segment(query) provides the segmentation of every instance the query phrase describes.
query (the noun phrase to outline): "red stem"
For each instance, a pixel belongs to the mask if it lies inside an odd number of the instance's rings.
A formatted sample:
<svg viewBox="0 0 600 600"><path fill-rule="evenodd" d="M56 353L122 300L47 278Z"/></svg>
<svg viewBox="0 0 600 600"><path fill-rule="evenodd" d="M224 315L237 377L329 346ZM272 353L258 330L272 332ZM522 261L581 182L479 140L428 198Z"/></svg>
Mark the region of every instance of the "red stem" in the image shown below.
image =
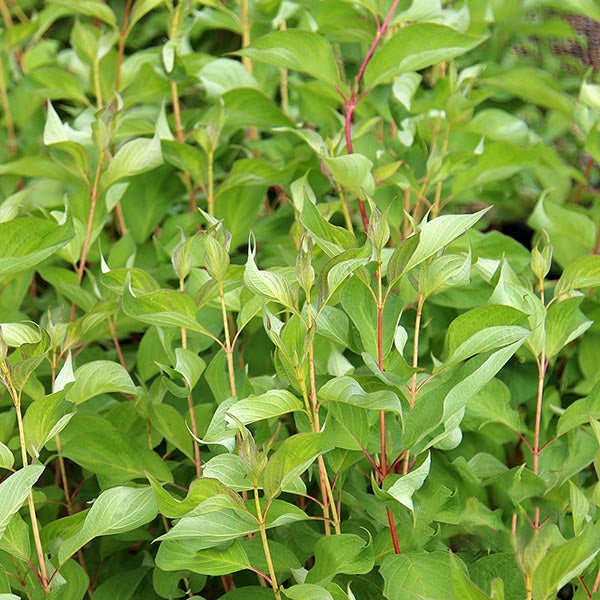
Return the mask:
<svg viewBox="0 0 600 600"><path fill-rule="evenodd" d="M354 84L354 88L349 98L346 98L343 93L340 93L344 101L345 115L345 136L348 155L353 153L353 147L351 133L352 116L355 109L369 90L366 90L357 97L357 93L365 73L367 67L374 54L377 47L387 31L391 20L400 0L394 0L382 24L378 26L376 35L360 67ZM368 219L364 203L361 198L357 198L358 204L365 233L368 233Z"/></svg>

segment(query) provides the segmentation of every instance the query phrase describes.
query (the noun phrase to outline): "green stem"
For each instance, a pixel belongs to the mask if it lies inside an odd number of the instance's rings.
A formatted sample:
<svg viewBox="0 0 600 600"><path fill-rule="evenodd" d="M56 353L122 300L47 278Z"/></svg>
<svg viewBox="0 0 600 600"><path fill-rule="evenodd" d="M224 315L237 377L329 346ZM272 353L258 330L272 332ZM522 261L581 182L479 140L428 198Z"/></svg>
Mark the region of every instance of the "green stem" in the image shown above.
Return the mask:
<svg viewBox="0 0 600 600"><path fill-rule="evenodd" d="M260 504L258 493L258 483L255 478L254 487L254 498L263 549L268 568L271 581L271 585L276 599L281 600L281 593L277 581L267 536L265 520Z"/></svg>
<svg viewBox="0 0 600 600"><path fill-rule="evenodd" d="M225 340L225 350L227 361L228 370L231 394L233 398L237 397L233 356L233 346L230 339L229 325L227 315L227 310L225 302L223 285L221 280L218 280L218 286L221 306Z"/></svg>

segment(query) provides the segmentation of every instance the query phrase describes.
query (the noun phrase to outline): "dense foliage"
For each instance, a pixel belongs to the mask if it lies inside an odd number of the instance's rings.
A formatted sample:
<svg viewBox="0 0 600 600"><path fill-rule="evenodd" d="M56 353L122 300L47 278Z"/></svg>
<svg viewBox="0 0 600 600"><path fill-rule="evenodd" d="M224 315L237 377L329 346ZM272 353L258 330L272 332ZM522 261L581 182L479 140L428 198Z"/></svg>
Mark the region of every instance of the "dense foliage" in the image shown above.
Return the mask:
<svg viewBox="0 0 600 600"><path fill-rule="evenodd" d="M203 0L0 0L0 599L107 600L193 598L324 600L508 600L594 597L600 586L600 325L600 218L595 163L600 157L600 85L594 82L600 61L600 5L594 0Z"/></svg>

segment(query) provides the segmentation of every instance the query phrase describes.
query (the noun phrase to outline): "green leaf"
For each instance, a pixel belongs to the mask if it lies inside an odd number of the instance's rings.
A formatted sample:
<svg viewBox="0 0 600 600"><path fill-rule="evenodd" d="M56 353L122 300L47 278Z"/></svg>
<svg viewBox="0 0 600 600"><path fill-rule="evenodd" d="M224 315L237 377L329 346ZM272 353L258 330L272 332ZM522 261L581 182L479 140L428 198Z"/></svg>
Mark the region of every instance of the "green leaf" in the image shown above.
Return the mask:
<svg viewBox="0 0 600 600"><path fill-rule="evenodd" d="M143 579L151 568L148 564L144 566L128 570L122 573L118 573L109 577L94 589L94 594L98 600L131 600L135 595Z"/></svg>
<svg viewBox="0 0 600 600"><path fill-rule="evenodd" d="M579 290L600 285L600 256L591 255L581 257L567 264L554 290L554 296L558 298L562 295L574 290Z"/></svg>
<svg viewBox="0 0 600 600"><path fill-rule="evenodd" d="M559 418L556 431L557 436L563 435L570 430L583 424L589 423L591 419L600 419L600 385L596 384L587 397L577 400L567 407L565 411Z"/></svg>
<svg viewBox="0 0 600 600"><path fill-rule="evenodd" d="M533 596L535 600L548 600L556 595L557 591L575 577L582 574L600 551L600 533L592 526L588 526L582 534L549 551L541 561L533 574L532 581Z"/></svg>
<svg viewBox="0 0 600 600"><path fill-rule="evenodd" d="M75 412L75 408L73 404L65 399L62 391L36 400L27 408L23 422L28 451L32 457L37 458L40 452L47 442L64 429Z"/></svg>
<svg viewBox="0 0 600 600"><path fill-rule="evenodd" d="M263 486L266 496L271 499L279 495L288 483L303 473L318 456L331 449L331 445L324 435L320 433L300 433L285 439L270 458L263 473Z"/></svg>
<svg viewBox="0 0 600 600"><path fill-rule="evenodd" d="M127 31L130 32L138 21L147 14L159 6L165 4L164 0L136 0L131 11L128 24Z"/></svg>
<svg viewBox="0 0 600 600"><path fill-rule="evenodd" d="M15 458L12 452L4 443L0 442L0 469L10 469L13 467Z"/></svg>
<svg viewBox="0 0 600 600"><path fill-rule="evenodd" d="M204 334L209 333L196 319L196 306L191 298L185 294L175 290L169 290L163 289L145 294L134 295L132 288L126 285L123 294L123 312L127 315L146 324L159 326L184 328Z"/></svg>
<svg viewBox="0 0 600 600"><path fill-rule="evenodd" d="M152 139L140 138L132 140L123 145L113 157L101 178L101 183L104 189L121 179L137 175L156 168L163 163L160 139L157 132Z"/></svg>
<svg viewBox="0 0 600 600"><path fill-rule="evenodd" d="M14 514L18 512L28 496L33 486L41 475L45 468L44 465L34 464L25 467L13 473L0 484L0 539L5 531Z"/></svg>
<svg viewBox="0 0 600 600"><path fill-rule="evenodd" d="M111 26L116 27L116 19L114 14L110 7L105 4L102 0L78 0L75 2L71 0L49 0L51 5L61 8L64 15L73 15L78 14L97 18Z"/></svg>
<svg viewBox="0 0 600 600"><path fill-rule="evenodd" d="M20 272L36 266L72 240L74 236L73 223L71 217L67 216L65 221L61 224L48 220L35 217L23 217L0 223L0 276Z"/></svg>
<svg viewBox="0 0 600 600"><path fill-rule="evenodd" d="M561 88L550 74L538 69L523 67L503 71L495 75L481 79L479 83L492 86L510 93L528 102L560 112L571 118L574 108L573 100L561 90Z"/></svg>
<svg viewBox="0 0 600 600"><path fill-rule="evenodd" d="M403 270L403 274L425 261L476 224L483 216L487 212L487 208L470 215L443 215L429 221L420 227L420 237L416 248L408 260Z"/></svg>
<svg viewBox="0 0 600 600"><path fill-rule="evenodd" d="M152 425L164 436L166 440L186 455L190 460L195 461L192 439L184 418L175 407L168 404L151 404L149 410Z"/></svg>
<svg viewBox="0 0 600 600"><path fill-rule="evenodd" d="M490 600L490 597L477 587L459 567L457 560L453 554L450 554L450 562L451 570L450 574L451 580L452 596L454 600Z"/></svg>
<svg viewBox="0 0 600 600"><path fill-rule="evenodd" d="M431 553L419 552L412 552L389 556L384 560L380 570L384 580L384 597L389 600L421 600L425 597L429 600L454 600L448 578L450 570L450 552L435 551Z"/></svg>
<svg viewBox="0 0 600 600"><path fill-rule="evenodd" d="M355 248L347 250L330 259L324 266L319 274L317 282L318 294L318 303L320 309L325 306L328 301L341 284L358 269L371 261L372 248L368 240L362 248Z"/></svg>
<svg viewBox="0 0 600 600"><path fill-rule="evenodd" d="M177 522L168 532L156 539L163 541L185 541L189 549L195 552L201 550L212 548L258 531L259 525L255 518L249 513L229 508L211 511L201 515L184 517Z"/></svg>
<svg viewBox="0 0 600 600"><path fill-rule="evenodd" d="M136 394L136 388L127 371L118 363L102 360L87 363L78 368L74 373L75 379L75 384L68 390L66 398L71 402L78 405L98 395L115 392L134 395Z"/></svg>
<svg viewBox="0 0 600 600"><path fill-rule="evenodd" d="M72 536L63 541L59 548L58 553L59 562L62 563L92 539L96 537L121 533L131 531L153 520L157 514L157 506L150 486L135 488L120 486L103 491L94 502L80 530Z"/></svg>
<svg viewBox="0 0 600 600"><path fill-rule="evenodd" d="M369 195L373 194L375 190L375 183L371 171L373 164L368 158L360 154L355 153L332 158L326 157L322 158L324 163L333 178L337 184L349 190L359 197L363 197L365 193Z"/></svg>
<svg viewBox="0 0 600 600"><path fill-rule="evenodd" d="M247 56L251 59L306 73L333 86L340 84L340 78L336 61L331 45L323 36L312 32L296 29L289 29L285 31L272 32L254 41L251 46L236 53L243 56Z"/></svg>
<svg viewBox="0 0 600 600"><path fill-rule="evenodd" d="M545 329L546 339L545 343L547 356L550 357L555 356L562 348L581 335L592 326L592 322L578 309L583 299L581 296L552 303L548 309L545 324Z"/></svg>
<svg viewBox="0 0 600 600"><path fill-rule="evenodd" d="M244 425L279 416L292 412L297 412L304 411L304 406L301 400L286 390L270 390L263 394L246 398L238 401L229 408L226 415L226 419L231 426L237 426L235 421L227 416L231 415Z"/></svg>
<svg viewBox="0 0 600 600"><path fill-rule="evenodd" d="M67 442L63 448L62 454L98 476L106 488L110 485L123 483L136 479L145 479L148 472L161 481L172 481L172 476L168 467L156 453L138 444L128 436L115 430L106 429L87 433L75 437Z"/></svg>
<svg viewBox="0 0 600 600"><path fill-rule="evenodd" d="M390 390L383 390L367 393L356 380L348 376L342 376L331 379L320 388L317 395L324 402L336 402L348 404L361 408L369 410L382 410L394 413L400 417L402 416L402 406L399 398L395 393Z"/></svg>
<svg viewBox="0 0 600 600"><path fill-rule="evenodd" d="M315 564L307 575L306 582L321 585L330 581L338 574L352 575L369 573L373 567L374 559L372 545L357 535L351 534L340 534L320 538L315 545Z"/></svg>
<svg viewBox="0 0 600 600"><path fill-rule="evenodd" d="M281 274L258 269L255 261L256 247L251 238L248 247L248 257L244 271L244 283L250 291L261 296L267 300L277 302L281 304L293 312L297 312L296 311L291 288L288 282Z"/></svg>
<svg viewBox="0 0 600 600"><path fill-rule="evenodd" d="M242 570L250 568L251 564L243 547L238 540L224 549L216 549L210 548L202 550L192 550L185 541L165 540L160 544L156 559L156 565L163 570L167 571L188 570L199 574L215 576L227 575Z"/></svg>
<svg viewBox="0 0 600 600"><path fill-rule="evenodd" d="M408 508L409 510L414 511L412 497L416 491L422 487L429 473L431 462L431 455L429 452L419 467L398 478L390 479L392 485L385 485L384 490L393 498L398 502ZM389 482L386 479L386 484Z"/></svg>
<svg viewBox="0 0 600 600"><path fill-rule="evenodd" d="M312 584L296 584L285 590L285 596L291 600L334 600L333 596L324 588L320 586Z"/></svg>
<svg viewBox="0 0 600 600"><path fill-rule="evenodd" d="M417 23L402 28L396 33L374 55L365 72L365 85L371 87L392 81L394 77L407 72L418 71L440 62L450 60L465 53L483 42L486 38L482 36L476 37L465 35L447 26L433 23Z"/></svg>

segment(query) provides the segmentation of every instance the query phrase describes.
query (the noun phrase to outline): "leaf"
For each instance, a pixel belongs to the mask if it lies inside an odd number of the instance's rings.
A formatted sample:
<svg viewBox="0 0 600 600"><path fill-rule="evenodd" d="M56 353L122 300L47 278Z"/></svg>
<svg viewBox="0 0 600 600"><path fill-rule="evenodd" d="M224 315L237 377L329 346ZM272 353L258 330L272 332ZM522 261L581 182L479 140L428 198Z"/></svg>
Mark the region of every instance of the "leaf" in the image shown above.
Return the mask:
<svg viewBox="0 0 600 600"><path fill-rule="evenodd" d="M290 392L286 390L278 390L270 390L263 394L246 398L238 401L229 408L225 417L230 426L236 426L236 422L227 415L231 415L240 422L245 425L253 423L261 420L275 417L292 412L299 412L304 411L304 406L301 400L296 397Z"/></svg>
<svg viewBox="0 0 600 600"><path fill-rule="evenodd" d="M73 221L68 215L65 222L61 224L48 220L35 217L23 217L0 223L0 276L11 274L26 270L36 266L72 240L74 236Z"/></svg>
<svg viewBox="0 0 600 600"><path fill-rule="evenodd" d="M241 503L238 496L218 480L203 476L202 478L193 480L185 498L180 500L173 498L153 476L147 475L153 490L158 507L160 513L169 518L179 518L184 516L189 513L204 501L217 495L225 495Z"/></svg>
<svg viewBox="0 0 600 600"><path fill-rule="evenodd" d="M13 467L15 458L12 452L4 443L0 442L0 469L10 469Z"/></svg>
<svg viewBox="0 0 600 600"><path fill-rule="evenodd" d="M549 74L539 69L524 67L522 68L512 68L480 80L481 84L495 87L508 92L528 102L561 112L566 116L571 117L574 109L574 104L571 98L562 92L561 88Z"/></svg>
<svg viewBox="0 0 600 600"><path fill-rule="evenodd" d="M210 334L196 319L196 306L190 297L178 291L162 289L146 294L134 295L131 286L126 285L123 294L123 312L127 315L146 324L159 326L184 328L204 334Z"/></svg>
<svg viewBox="0 0 600 600"><path fill-rule="evenodd" d="M416 248L407 262L402 272L405 273L435 254L478 222L487 211L487 208L470 215L443 215L429 221L420 227L420 237Z"/></svg>
<svg viewBox="0 0 600 600"><path fill-rule="evenodd" d="M68 15L78 14L97 18L111 26L116 26L116 19L114 14L110 7L105 4L102 0L77 0L77 2L70 0L49 0L50 4L59 7L64 11L63 14Z"/></svg>
<svg viewBox="0 0 600 600"><path fill-rule="evenodd" d="M168 532L156 539L160 541L185 541L189 549L194 552L212 548L258 531L259 525L255 518L249 513L229 508L216 510L200 515L181 518Z"/></svg>
<svg viewBox="0 0 600 600"><path fill-rule="evenodd" d="M352 575L369 573L373 567L374 558L372 545L357 535L351 534L340 534L320 538L315 545L315 564L307 575L306 582L321 585L330 581L338 574Z"/></svg>
<svg viewBox="0 0 600 600"><path fill-rule="evenodd" d="M554 296L557 298L573 290L579 290L600 285L600 256L592 255L588 256L583 256L567 264L554 290Z"/></svg>
<svg viewBox="0 0 600 600"><path fill-rule="evenodd" d="M244 283L250 291L261 296L267 300L277 302L281 304L293 312L296 312L295 306L290 285L287 281L281 274L258 269L254 258L256 254L256 247L251 238L248 247L248 257L244 271Z"/></svg>
<svg viewBox="0 0 600 600"><path fill-rule="evenodd" d="M172 481L172 476L168 467L156 453L138 444L126 435L115 430L106 429L90 432L76 436L65 443L62 454L98 476L106 486L123 483L136 479L145 479L148 472L161 481Z"/></svg>
<svg viewBox="0 0 600 600"><path fill-rule="evenodd" d="M151 568L148 564L144 566L128 570L122 573L118 573L109 577L94 589L94 594L98 600L131 600L135 595L143 579Z"/></svg>
<svg viewBox="0 0 600 600"><path fill-rule="evenodd" d="M159 6L164 4L164 0L136 0L131 11L127 28L127 31L130 32L138 21L147 14Z"/></svg>
<svg viewBox="0 0 600 600"><path fill-rule="evenodd" d="M453 554L450 554L451 579L452 597L456 600L490 600L490 597L477 587L462 570L458 566L457 560Z"/></svg>
<svg viewBox="0 0 600 600"><path fill-rule="evenodd" d="M131 531L153 520L157 514L157 506L150 486L135 488L120 486L103 491L94 502L80 530L72 536L63 541L58 550L58 559L61 564L92 539L96 537L121 533Z"/></svg>
<svg viewBox="0 0 600 600"><path fill-rule="evenodd" d="M75 384L68 390L66 398L71 402L78 405L98 395L116 392L134 395L136 394L136 388L128 373L120 364L111 361L99 360L87 363L78 368L74 373L75 379Z"/></svg>
<svg viewBox="0 0 600 600"><path fill-rule="evenodd" d="M387 484L383 489L399 503L407 507L409 510L414 511L412 497L416 491L422 487L429 473L431 462L431 455L429 452L419 467L396 479L388 488Z"/></svg>
<svg viewBox="0 0 600 600"><path fill-rule="evenodd" d="M27 409L23 422L28 452L32 457L37 458L40 452L47 442L64 429L75 412L75 406L64 398L64 393L59 392L35 400Z"/></svg>
<svg viewBox="0 0 600 600"><path fill-rule="evenodd" d="M482 36L477 37L465 35L447 26L433 23L416 23L402 28L374 54L365 72L365 86L371 87L392 81L394 77L406 72L419 71L437 63L449 60L465 53L483 42L486 38Z"/></svg>
<svg viewBox="0 0 600 600"><path fill-rule="evenodd" d="M532 576L532 584L533 596L535 600L548 600L556 595L557 591L577 575L581 575L600 551L600 533L592 526L588 526L582 534L549 551L540 562Z"/></svg>
<svg viewBox="0 0 600 600"><path fill-rule="evenodd" d="M548 308L545 324L545 329L546 339L545 343L547 356L550 357L555 356L562 348L581 335L592 326L592 322L578 309L583 299L581 296L552 303Z"/></svg>
<svg viewBox="0 0 600 600"><path fill-rule="evenodd" d="M375 190L375 183L371 171L373 164L368 158L360 154L354 153L331 158L327 157L323 157L323 162L337 184L349 190L361 198L365 194L372 195Z"/></svg>
<svg viewBox="0 0 600 600"><path fill-rule="evenodd" d="M41 475L45 468L44 465L34 464L22 468L8 476L0 485L0 538L1 538L14 514L18 512L28 496L33 486Z"/></svg>
<svg viewBox="0 0 600 600"><path fill-rule="evenodd" d="M394 413L400 417L402 416L402 406L399 398L395 393L390 390L383 390L367 393L356 380L348 376L342 376L331 379L320 388L317 395L324 402L338 402L348 404L368 410L382 410Z"/></svg>
<svg viewBox="0 0 600 600"><path fill-rule="evenodd" d="M121 179L137 175L156 168L163 163L160 139L157 132L152 139L142 138L135 139L126 143L119 149L110 162L106 170L101 177L101 183L104 189Z"/></svg>
<svg viewBox="0 0 600 600"><path fill-rule="evenodd" d="M241 50L236 53L251 59L306 73L333 86L340 84L340 77L336 61L330 43L322 36L313 32L296 29L289 29L285 31L272 32L253 41L252 45Z"/></svg>
<svg viewBox="0 0 600 600"><path fill-rule="evenodd" d="M563 435L570 430L583 424L589 423L591 419L600 419L600 385L596 384L587 397L577 400L567 407L565 411L559 418L556 431L557 436Z"/></svg>
<svg viewBox="0 0 600 600"><path fill-rule="evenodd" d="M251 567L249 559L240 542L236 541L224 549L215 549L211 548L195 551L189 548L184 541L166 540L160 544L156 559L156 565L161 569L167 571L185 570L204 575L218 576L231 574Z"/></svg>
<svg viewBox="0 0 600 600"><path fill-rule="evenodd" d="M371 261L371 245L368 240L362 248L355 248L344 251L331 259L325 264L320 273L317 280L318 296L318 302L320 310L328 301L341 284L359 268L367 264Z"/></svg>
<svg viewBox="0 0 600 600"><path fill-rule="evenodd" d="M264 470L263 477L263 487L267 498L271 499L279 495L289 482L303 473L318 456L332 448L322 433L299 433L284 440L270 458Z"/></svg>
<svg viewBox="0 0 600 600"><path fill-rule="evenodd" d="M334 600L333 596L324 588L320 586L312 584L296 584L285 590L285 596L291 600Z"/></svg>
<svg viewBox="0 0 600 600"><path fill-rule="evenodd" d="M397 555L389 556L384 560L380 570L384 580L384 597L389 600L421 600L425 597L429 600L454 600L448 579L448 574L450 570L450 552L435 551L431 553L421 552L410 552Z"/></svg>

